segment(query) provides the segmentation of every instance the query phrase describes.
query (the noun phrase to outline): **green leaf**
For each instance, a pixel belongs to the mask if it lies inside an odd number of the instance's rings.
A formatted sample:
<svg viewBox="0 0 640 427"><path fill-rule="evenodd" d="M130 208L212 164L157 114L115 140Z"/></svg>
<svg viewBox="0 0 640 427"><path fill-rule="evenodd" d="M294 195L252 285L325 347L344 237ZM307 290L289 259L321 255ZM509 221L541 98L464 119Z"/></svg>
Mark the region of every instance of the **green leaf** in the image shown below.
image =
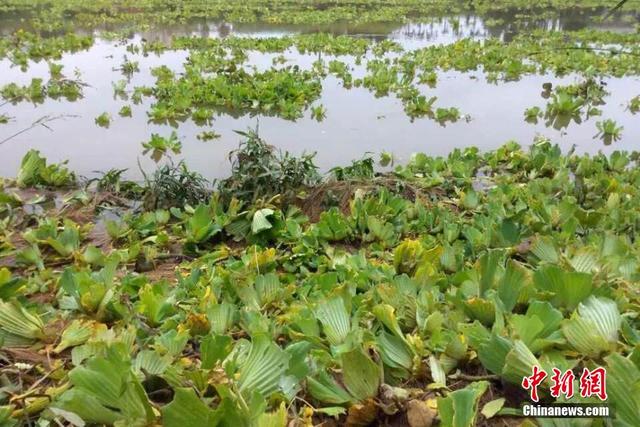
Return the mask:
<svg viewBox="0 0 640 427"><path fill-rule="evenodd" d="M615 352L605 358L607 365L607 385L608 399L607 403L612 406L616 419L616 423L622 426L629 427L640 426L640 371L636 365L628 359Z"/></svg>
<svg viewBox="0 0 640 427"><path fill-rule="evenodd" d="M560 326L563 316L561 312L553 307L551 304L545 301L532 301L527 309L526 316L530 318L535 317L543 321L544 327L540 334L541 337L546 337L557 331Z"/></svg>
<svg viewBox="0 0 640 427"><path fill-rule="evenodd" d="M223 302L223 303L210 306L207 310L207 317L211 326L211 332L217 335L223 335L236 323L237 309L232 303Z"/></svg>
<svg viewBox="0 0 640 427"><path fill-rule="evenodd" d="M385 365L395 370L396 374L395 376L401 378L406 378L409 376L413 363L413 356L411 351L407 344L401 339L396 336L383 331L377 338L378 347L380 351L380 355L382 360Z"/></svg>
<svg viewBox="0 0 640 427"><path fill-rule="evenodd" d="M307 386L310 393L313 397L323 403L336 404L344 404L352 401L353 397L341 386L326 372L323 370L318 373L317 377L307 377Z"/></svg>
<svg viewBox="0 0 640 427"><path fill-rule="evenodd" d="M138 291L139 301L136 308L139 313L145 316L149 324L154 327L162 325L160 324L175 311L174 298L170 296L168 286L166 282L162 282L157 284L147 284Z"/></svg>
<svg viewBox="0 0 640 427"><path fill-rule="evenodd" d="M273 303L279 299L282 290L279 278L275 273L270 273L257 276L255 280L255 287L261 306Z"/></svg>
<svg viewBox="0 0 640 427"><path fill-rule="evenodd" d="M417 240L405 240L397 246L394 251L394 266L397 274L405 273L409 275L413 275L424 252L424 249L421 243Z"/></svg>
<svg viewBox="0 0 640 427"><path fill-rule="evenodd" d="M95 357L89 360L86 365L74 368L69 374L69 378L74 388L64 393L62 401L57 403L56 406L69 411L74 412L87 422L94 423L105 423L104 418L117 414L117 420L132 424L144 422L149 423L153 421L155 417L150 404L140 383L131 370L130 365L118 359L118 355L111 353L108 358L100 357ZM85 409L81 409L83 405L87 405ZM107 423L112 425L114 420Z"/></svg>
<svg viewBox="0 0 640 427"><path fill-rule="evenodd" d="M292 376L299 381L306 377L310 369L307 360L307 356L312 346L311 342L305 341L301 341L290 344L285 350L290 356L289 367L286 374Z"/></svg>
<svg viewBox="0 0 640 427"><path fill-rule="evenodd" d="M154 350L142 350L137 354L132 368L137 372L141 372L150 375L161 376L171 364L173 358L168 354L162 356Z"/></svg>
<svg viewBox="0 0 640 427"><path fill-rule="evenodd" d="M560 256L553 241L549 238L545 236L537 237L530 249L532 253L538 257L541 261L549 263L557 263Z"/></svg>
<svg viewBox="0 0 640 427"><path fill-rule="evenodd" d="M498 375L502 374L507 356L514 346L509 340L496 334L492 334L490 340L481 346L478 351L478 357L484 367L491 372Z"/></svg>
<svg viewBox="0 0 640 427"><path fill-rule="evenodd" d="M376 396L379 388L382 371L379 365L373 361L360 349L355 349L347 353L343 353L341 358L343 375L343 380L346 388L354 398L360 401Z"/></svg>
<svg viewBox="0 0 640 427"><path fill-rule="evenodd" d="M271 229L273 226L268 218L274 215L274 211L268 208L264 208L255 212L253 218L251 226L251 230L253 234L257 234L264 230Z"/></svg>
<svg viewBox="0 0 640 427"><path fill-rule="evenodd" d="M98 248L94 246L88 246L85 250L83 254L83 258L86 263L96 266L103 266L105 261L105 257L102 251Z"/></svg>
<svg viewBox="0 0 640 427"><path fill-rule="evenodd" d="M324 333L331 345L338 345L343 343L351 329L350 318L343 301L341 297L336 296L318 305L315 311L316 316L322 325Z"/></svg>
<svg viewBox="0 0 640 427"><path fill-rule="evenodd" d="M394 243L396 239L396 233L393 224L389 222L386 222L376 217L372 216L367 216L367 227L372 235L378 240L384 243L388 246Z"/></svg>
<svg viewBox="0 0 640 427"><path fill-rule="evenodd" d="M525 315L513 315L510 320L510 324L516 334L517 338L521 339L530 350L535 353L540 351L555 344L563 344L562 336L559 330L563 316L561 312L556 309L548 302L537 301L533 301L530 305Z"/></svg>
<svg viewBox="0 0 640 427"><path fill-rule="evenodd" d="M249 353L246 359L239 368L238 389L243 394L248 395L254 392L259 392L265 399L278 389L280 379L287 371L289 364L290 355L284 351L274 343L266 335L258 335L253 339Z"/></svg>
<svg viewBox="0 0 640 427"><path fill-rule="evenodd" d="M605 298L598 298L591 295L584 303L580 303L578 310L580 316L585 319L592 321L600 335L608 341L613 343L618 340L618 332L621 326L622 319L615 302Z"/></svg>
<svg viewBox="0 0 640 427"><path fill-rule="evenodd" d="M19 187L27 187L33 185L37 185L40 181L40 172L46 165L46 160L40 156L40 151L31 148L22 159L16 182Z"/></svg>
<svg viewBox="0 0 640 427"><path fill-rule="evenodd" d="M53 405L52 409L60 409L77 415L85 422L99 424L112 425L118 421L122 420L122 416L117 410L108 408L101 404L99 400L95 397L87 394L80 390L76 389L71 389L63 394Z"/></svg>
<svg viewBox="0 0 640 427"><path fill-rule="evenodd" d="M12 406L6 405L2 405L4 406L0 406L0 427L13 427L18 424L18 420L12 418L12 413L14 409Z"/></svg>
<svg viewBox="0 0 640 427"><path fill-rule="evenodd" d="M569 310L573 310L592 293L593 288L592 275L586 273L572 272L568 272L563 270L559 267L552 265L547 265L538 269L534 274L534 283L538 289L550 292L554 294L552 301L553 305L565 307Z"/></svg>
<svg viewBox="0 0 640 427"><path fill-rule="evenodd" d="M592 297L579 305L578 312L569 319L563 322L562 331L567 340L572 347L583 354L593 357L597 357L602 353L610 349L618 341L618 333L622 322L622 318L614 301L604 298Z"/></svg>
<svg viewBox="0 0 640 427"><path fill-rule="evenodd" d="M69 423L69 425L77 427L85 427L86 423L76 413L64 410L59 408L53 407L49 407L48 410L55 415L62 418ZM7 427L1 421L0 422L0 427Z"/></svg>
<svg viewBox="0 0 640 427"><path fill-rule="evenodd" d="M352 232L351 227L347 220L337 208L333 207L327 211L322 212L320 215L320 219L316 225L319 238L329 241L339 241L344 240L350 236Z"/></svg>
<svg viewBox="0 0 640 427"><path fill-rule="evenodd" d="M61 336L60 342L53 351L58 353L68 348L83 344L92 336L97 325L94 321L76 319L66 327Z"/></svg>
<svg viewBox="0 0 640 427"><path fill-rule="evenodd" d="M497 289L498 295L506 311L511 312L515 306L522 290L527 284L529 276L529 271L522 265L510 259L507 263L505 271L501 279L498 283Z"/></svg>
<svg viewBox="0 0 640 427"><path fill-rule="evenodd" d="M494 323L496 316L495 304L493 302L483 298L475 297L464 302L465 313L472 319L480 321L483 325L490 326Z"/></svg>
<svg viewBox="0 0 640 427"><path fill-rule="evenodd" d="M66 223L62 232L58 234L55 238L51 237L48 238L44 241L55 250L60 255L64 257L70 257L75 251L79 250L80 244L80 234L78 226L70 223Z"/></svg>
<svg viewBox="0 0 640 427"><path fill-rule="evenodd" d="M475 424L478 402L488 387L489 383L485 381L480 381L472 383L463 389L449 393L446 397L438 398L438 410L442 427L471 427Z"/></svg>
<svg viewBox="0 0 640 427"><path fill-rule="evenodd" d="M596 254L595 254L593 249L589 248L582 248L570 259L571 266L578 272L587 273L591 274L596 272L600 270L600 264Z"/></svg>
<svg viewBox="0 0 640 427"><path fill-rule="evenodd" d="M488 289L493 288L495 283L497 274L504 257L504 252L500 250L489 250L481 256L479 260L480 280L480 296L484 296Z"/></svg>
<svg viewBox="0 0 640 427"><path fill-rule="evenodd" d="M23 278L19 277L13 277L9 269L7 268L0 268L0 299L5 300L9 299L15 296L20 290L24 288L26 282Z"/></svg>
<svg viewBox="0 0 640 427"><path fill-rule="evenodd" d="M507 355L505 359L505 363L502 374L507 380L515 384L519 384L522 380L523 377L530 375L534 366L540 366L539 362L527 346L521 340L516 340L512 349Z"/></svg>
<svg viewBox="0 0 640 427"><path fill-rule="evenodd" d="M439 360L435 356L431 355L429 358L429 366L434 384L435 384L441 387L446 387L447 381L445 372Z"/></svg>
<svg viewBox="0 0 640 427"><path fill-rule="evenodd" d="M178 427L193 426L214 427L218 425L219 418L214 410L210 408L198 397L193 389L189 388L176 388L173 401L162 408L162 422L165 427Z"/></svg>
<svg viewBox="0 0 640 427"><path fill-rule="evenodd" d="M202 369L210 369L214 367L217 362L225 359L232 349L232 338L224 335L209 335L202 340L200 346L200 351L201 365Z"/></svg>
<svg viewBox="0 0 640 427"><path fill-rule="evenodd" d="M208 206L203 204L198 205L193 214L186 223L186 231L187 241L195 243L201 243L208 239L217 233L221 231L221 228L216 224L212 220Z"/></svg>
<svg viewBox="0 0 640 427"><path fill-rule="evenodd" d="M287 423L287 412L286 407L284 402L282 402L277 411L270 413L265 413L261 415L258 419L257 423L257 427L286 427Z"/></svg>
<svg viewBox="0 0 640 427"><path fill-rule="evenodd" d="M399 338L403 341L405 341L404 335L401 330L397 319L395 315L395 309L391 305L385 304L379 304L374 306L372 310L373 313L379 321L385 325L395 336Z"/></svg>
<svg viewBox="0 0 640 427"><path fill-rule="evenodd" d="M332 407L316 408L314 412L324 414L335 418L341 415L347 414L346 413L346 409L343 407L337 406Z"/></svg>
<svg viewBox="0 0 640 427"><path fill-rule="evenodd" d="M537 317L531 317L523 315L515 315L511 317L510 323L514 330L516 336L523 341L529 347L541 334L544 329L544 324L543 320Z"/></svg>
<svg viewBox="0 0 640 427"><path fill-rule="evenodd" d="M10 334L33 340L41 339L45 337L44 329L44 325L39 316L31 313L24 308L21 304L16 301L11 302L7 302L0 300L0 328Z"/></svg>
<svg viewBox="0 0 640 427"><path fill-rule="evenodd" d="M589 357L597 357L602 353L609 349L609 344L607 340L599 334L593 332L598 330L593 321L577 316L572 316L572 318L566 320L562 326L562 331L568 342L575 350Z"/></svg>
<svg viewBox="0 0 640 427"><path fill-rule="evenodd" d="M16 262L19 264L28 265L32 265L36 266L40 270L44 270L44 261L41 253L37 245L31 245L17 252L16 257Z"/></svg>
<svg viewBox="0 0 640 427"><path fill-rule="evenodd" d="M499 398L486 403L482 409L481 414L487 419L489 419L496 415L503 407L505 403L506 399L504 398Z"/></svg>

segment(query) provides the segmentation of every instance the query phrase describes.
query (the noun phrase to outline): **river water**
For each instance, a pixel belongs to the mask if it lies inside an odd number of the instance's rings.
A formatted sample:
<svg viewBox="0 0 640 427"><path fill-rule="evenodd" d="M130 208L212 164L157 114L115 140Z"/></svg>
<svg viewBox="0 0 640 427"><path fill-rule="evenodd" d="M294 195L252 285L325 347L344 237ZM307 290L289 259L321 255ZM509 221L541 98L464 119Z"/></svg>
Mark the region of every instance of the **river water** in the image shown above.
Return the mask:
<svg viewBox="0 0 640 427"><path fill-rule="evenodd" d="M293 153L317 152L316 163L323 169L346 164L366 153L392 152L396 161L403 162L415 151L443 156L456 147L477 146L483 150L493 149L512 139L528 146L538 135L548 137L566 149L575 145L578 152L610 152L617 149L632 150L640 148L640 117L626 110L627 101L640 93L640 78L606 79L608 95L600 117L559 130L545 126L543 119L537 125L524 122L524 109L537 105L544 109L545 101L541 96L543 83L565 84L577 81L575 76L560 78L542 75L526 76L518 81L489 83L482 73L440 72L435 88L420 87L424 94L438 97L437 106L456 107L468 118L444 126L427 118L410 119L403 110L402 103L393 96L377 98L366 88L345 89L335 77L329 76L323 82L321 99L314 103L326 106L328 116L321 122L314 121L307 110L304 118L294 121L273 117L245 115L237 118L220 112L210 126L200 127L189 119L175 127L150 123L146 113L152 101L146 98L140 105L114 97L113 83L123 79L119 67L125 55L139 63L140 72L133 74L127 86L153 85L152 68L165 64L179 73L188 54L184 51L168 51L158 55L131 55L123 43L102 39L98 37L91 49L62 56L63 73L70 75L77 71L86 86L83 98L75 102L48 99L42 104L7 104L0 107L0 113L13 117L8 124L0 125L0 140L19 132L41 117L62 117L23 133L0 146L0 176L15 176L22 157L29 148L37 148L51 161L68 160L71 169L88 178L111 168L128 169L128 177L140 179L139 165L149 172L157 165L142 153L141 142L148 141L152 132L167 136L175 129L183 144L182 153L173 160L185 159L188 165L211 179L227 176L229 170L228 153L236 147L240 138L234 131L258 127L260 135L270 144ZM338 24L324 27L245 25L201 21L135 34L128 43L137 43L143 39L170 41L174 35L190 34L205 37L226 37L230 35L261 37L321 31L376 39L393 39L409 50L433 44L449 43L464 37L482 38L499 37L508 40L524 28L575 29L594 26L589 16L568 15L557 19L526 22L518 25L494 24L474 15L434 19L428 23L357 25ZM49 70L46 62L32 63L25 73L5 59L0 62L0 86L13 82L27 85L34 76L48 80ZM624 128L621 139L608 146L593 137L597 132L594 121L610 117ZM318 55L303 55L292 49L284 54L288 62L309 68ZM252 52L248 63L267 69L277 55ZM363 76L366 66L356 64L353 58L341 55L340 60L351 64L354 77ZM93 119L104 112L108 112L113 119L109 128L97 127ZM221 135L219 139L202 143L195 137L204 130L212 130ZM613 21L603 28L630 32L633 24ZM4 16L0 32L6 35L20 26ZM120 118L117 113L123 105L132 105L133 118Z"/></svg>

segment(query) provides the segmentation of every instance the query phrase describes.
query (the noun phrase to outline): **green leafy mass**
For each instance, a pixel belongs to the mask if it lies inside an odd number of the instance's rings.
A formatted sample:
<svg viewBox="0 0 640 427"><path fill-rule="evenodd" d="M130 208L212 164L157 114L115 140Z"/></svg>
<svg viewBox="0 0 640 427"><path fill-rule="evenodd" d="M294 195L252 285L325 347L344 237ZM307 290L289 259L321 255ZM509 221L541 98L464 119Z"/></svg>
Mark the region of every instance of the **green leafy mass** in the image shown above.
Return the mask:
<svg viewBox="0 0 640 427"><path fill-rule="evenodd" d="M322 84L333 78L343 89L395 97L409 119L427 118L442 126L472 119L429 93L448 72L503 85L533 75L553 81L542 84L544 103L524 110L525 122L559 129L594 118L593 134L609 146L634 133L631 125L604 107L613 88L640 76L640 34L636 26L640 2L629 0L607 14L617 3L600 0L392 1L228 0L3 0L0 5L0 59L10 74L30 74L0 85L0 129L15 128L19 112L80 100L96 88L62 60L102 44L127 51L116 59L118 82L99 82L119 104L92 112L98 135L128 134L123 122L143 118L153 132L133 143L159 164L139 182L129 181L126 169L112 169L91 180L75 174L66 163L47 162L44 140L16 146L23 156L14 178L0 178L0 427L73 425L278 427L326 425L493 426L640 426L640 243L640 153L619 151L593 154L564 150L541 136L526 148L513 141L486 153L471 145L440 157L418 152L402 163L383 151L379 169L372 153L327 170L317 167L315 153L292 154L270 145L255 131L238 132L241 145L229 154L230 174L214 183L187 165L194 149L180 124L200 126L199 140L226 139L215 126L219 114L242 120L255 115L287 125L306 116L318 122L336 117ZM535 368L580 372L604 366L611 418L571 420L524 418L520 406L530 398L520 384ZM447 21L456 36L448 43L403 44L376 35L390 33L396 24L427 24ZM209 37L168 29L193 24L204 31L204 22L293 29L284 35ZM457 36L466 15L480 18L486 28L504 30L494 37ZM0 148L31 131L61 117L47 115L0 138ZM630 118L640 111L639 91L630 89L618 103ZM542 25L581 15L586 28L543 30ZM539 389L542 404L566 403L550 395L548 378ZM629 31L606 30L610 17L627 24ZM597 404L600 400L575 396L571 402Z"/></svg>
<svg viewBox="0 0 640 427"><path fill-rule="evenodd" d="M258 167L245 158L230 179L192 199L164 197L163 208L133 208L117 201L158 190L153 181L135 189L126 181L56 191L55 181L43 180L42 169L55 168L33 151L26 155L18 179L3 183L0 294L0 334L3 369L2 413L7 425L29 421L122 425L285 425L291 421L307 426L333 417L348 423L388 419L404 414L412 419L438 420L443 425L468 426L514 416L526 394L511 393L535 365L575 370L601 365L608 369L609 403L620 425L637 425L640 402L631 392L640 382L637 282L640 278L636 229L640 211L638 155L615 151L611 156L564 154L547 140L538 140L526 151L513 142L485 154L472 147L438 158L416 153L408 163L382 175L364 168L362 180L354 171L338 180L333 172L321 179L312 167L313 180L288 185L291 195L280 194L280 187L239 180L245 169ZM254 133L244 133L246 140L236 154L268 147ZM48 208L47 197L59 197L62 203ZM24 200L25 187L41 195ZM541 390L543 401L554 401L547 391ZM107 207L113 214L98 221Z"/></svg>

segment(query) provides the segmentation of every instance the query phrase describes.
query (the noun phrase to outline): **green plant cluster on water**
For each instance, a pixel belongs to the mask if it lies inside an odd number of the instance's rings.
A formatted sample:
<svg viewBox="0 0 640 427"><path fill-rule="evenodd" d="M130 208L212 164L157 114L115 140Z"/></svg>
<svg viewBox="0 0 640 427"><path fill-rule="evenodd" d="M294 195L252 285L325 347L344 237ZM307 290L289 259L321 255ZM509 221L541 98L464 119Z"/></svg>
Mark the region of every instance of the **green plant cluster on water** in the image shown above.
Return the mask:
<svg viewBox="0 0 640 427"><path fill-rule="evenodd" d="M525 75L552 73L559 77L574 74L586 77L582 87L569 87L553 94L554 101L546 111L547 120L556 127L568 124L563 121L555 123L554 116L577 116L584 103L587 116L597 114L596 105L600 105L607 94L596 82L596 78L637 75L640 53L637 46L638 35L583 31L573 33L537 32L522 35L509 42L494 39L482 40L464 39L450 44L436 45L404 52L396 45L379 47L353 39L349 44L338 37L323 35L257 39L239 38L215 39L177 38L170 48L190 48L184 74L178 76L162 67L156 70L158 80L155 87L148 92L162 95L150 113L154 120L172 119L189 114L195 106L227 108L233 111L257 111L276 114L285 118L298 118L309 104L319 97L322 78L331 73L341 80L344 88L365 87L378 96L394 95L401 100L409 118L429 117L442 123L458 120L462 114L455 108L433 107L437 97L425 95L421 89L422 85L434 86L437 82L437 71L483 72L489 81L516 80ZM319 52L331 55L348 54L356 56L356 63L366 61L366 74L360 78L354 78L347 62L337 59L317 60L311 70L302 70L297 66L273 66L270 70L250 73L245 66L248 52L255 50L263 52L283 52L295 45L300 52ZM312 117L320 119L324 116L312 109ZM313 88L307 86L314 80L318 81ZM611 43L619 46L607 48Z"/></svg>
<svg viewBox="0 0 640 427"><path fill-rule="evenodd" d="M40 155L39 151L32 149L24 156L20 166L20 170L16 180L16 185L22 188L42 185L53 187L66 187L74 185L76 182L75 174L66 167L65 163L59 164L51 164L47 165L46 159Z"/></svg>
<svg viewBox="0 0 640 427"><path fill-rule="evenodd" d="M628 108L633 114L640 112L640 96L636 96L629 101Z"/></svg>
<svg viewBox="0 0 640 427"><path fill-rule="evenodd" d="M128 77L139 69L137 55L160 54L168 50L183 50L189 53L182 70L174 71L163 65L151 70L157 81L151 86L134 86L131 93L127 93L128 79L114 83L114 96L140 104L145 96L155 98L147 114L152 121L175 123L190 118L200 125L209 125L216 112L238 116L248 114L274 115L291 120L301 118L308 109L310 117L321 122L329 112L314 103L321 96L323 81L329 75L337 77L345 89L364 87L377 96L396 96L402 103L409 118L427 117L443 124L459 120L462 116L458 108L438 105L437 98L428 94L428 89L436 85L439 72L481 73L490 82L511 81L533 74L550 74L560 77L576 74L588 80L639 75L640 33L621 33L593 30L569 32L535 30L520 34L509 41L493 38L482 40L465 38L452 43L405 50L396 42L387 40L379 42L346 36L334 36L324 33L262 38L242 37L214 38L177 36L165 43L154 40L128 44L129 56L118 68ZM30 61L53 60L63 53L91 47L94 38L71 33L49 39L22 30L1 40L0 54L25 69ZM25 87L11 82L1 88L2 98L16 102L27 100L40 103L47 97L75 100L82 96L82 83L64 77L58 64L50 62L51 79L46 83L36 77ZM558 128L569 124L565 119L557 121L554 106L564 109L582 110L584 94L579 87L571 93L567 90L553 94L554 101L545 112L548 124ZM249 64L250 53L282 53L284 62L276 61L268 68L258 68ZM319 55L310 67L287 64L286 53L293 48L301 54ZM353 65L364 65L364 75L354 75ZM584 105L587 117L597 113L595 106ZM531 110L526 116L528 121L535 121L539 111ZM606 94L604 90L600 94L594 93L600 103ZM121 116L131 116L126 109Z"/></svg>
<svg viewBox="0 0 640 427"><path fill-rule="evenodd" d="M543 85L542 97L548 100L544 113L540 107L532 107L525 110L525 120L531 123L537 123L539 118L544 117L546 126L561 129L568 127L571 122L581 123L592 117L601 115L601 111L597 107L605 104L605 97L609 95L604 83L593 78L589 77L579 83L555 86L548 82Z"/></svg>
<svg viewBox="0 0 640 427"><path fill-rule="evenodd" d="M59 195L53 208L45 200L52 189L68 180L45 180L49 167L62 175L65 167L49 165L35 152L28 153L16 181L3 180L0 216L0 354L3 361L0 415L3 425L65 423L71 424L253 426L315 425L334 416L340 424L363 425L405 414L409 419L460 427L496 422L517 413L525 391L514 392L534 366L575 370L604 366L614 425L639 426L640 396L632 392L640 382L640 327L638 317L640 182L639 153L613 152L610 156L566 154L544 139L525 150L513 142L485 154L471 147L438 158L419 153L387 174L375 174L367 157L318 183L312 159L278 156L256 135L248 132L235 158L232 176L213 192L183 165L171 166L148 180L146 187L185 198L148 204L142 209L118 209L120 197L132 187L118 183L122 171L112 171L98 183L99 192L81 187ZM296 180L282 184L270 170L246 176L271 161ZM558 426L554 420L524 420L525 425ZM296 190L294 197L272 197L283 190ZM541 395L543 402L553 402L547 384ZM191 188L204 190L197 194L184 194ZM580 425L603 425L584 419Z"/></svg>
<svg viewBox="0 0 640 427"><path fill-rule="evenodd" d="M47 99L57 99L64 98L66 101L73 102L83 97L83 83L77 80L63 79L64 78L55 79L51 79L44 83L43 79L37 78L33 78L29 85L21 86L15 83L9 83L0 87L0 98L7 102L15 105L21 102L30 102L34 104L42 104Z"/></svg>
<svg viewBox="0 0 640 427"><path fill-rule="evenodd" d="M248 111L265 114L276 114L286 119L295 119L301 117L303 109L320 96L322 84L313 72L291 67L263 71L254 70L250 72L236 66L234 62L227 62L218 57L210 58L207 54L207 58L192 57L193 62L187 66L184 75L177 75L164 67L156 68L155 73L157 80L151 91L156 100L149 112L150 119L160 122L182 118L193 115L195 120L204 121L210 120L213 115L212 108L226 110L232 115Z"/></svg>
<svg viewBox="0 0 640 427"><path fill-rule="evenodd" d="M240 3L221 0L206 1L180 0L171 2L164 0L101 0L89 2L79 0L5 0L0 7L0 12L22 14L29 25L40 30L55 31L79 25L89 29L102 26L111 27L119 25L132 29L181 23L203 18L240 23L260 22L274 24L331 24L347 21L357 23L375 23L404 22L409 20L430 21L433 17L469 14L477 14L497 23L507 20L521 20L525 17L535 16L551 19L565 12L584 14L591 13L595 15L594 21L602 18L616 3L602 0L553 0L533 3L520 0L501 0L497 1L475 0L470 2L455 0L402 0L390 2L375 0L338 1L319 2L311 0L289 0L274 2L266 0L251 0ZM640 1L630 0L616 14L624 16L640 10Z"/></svg>
<svg viewBox="0 0 640 427"><path fill-rule="evenodd" d="M563 86L553 87L551 83L545 83L543 87L542 98L549 99L544 114L538 106L525 109L525 121L536 124L539 117L545 117L546 126L558 129L566 128L571 122L582 123L582 121L603 114L597 107L605 104L604 98L609 94L606 90L603 82L599 82L591 77L579 83ZM613 119L607 119L596 122L597 133L594 138L601 138L606 146L613 142L619 140L623 129ZM629 109L634 113L633 100L629 103Z"/></svg>
<svg viewBox="0 0 640 427"><path fill-rule="evenodd" d="M596 137L601 137L606 145L610 145L611 143L620 139L623 127L619 126L614 120L610 119L604 119L606 120L596 122L596 126L599 132L596 135Z"/></svg>
<svg viewBox="0 0 640 427"><path fill-rule="evenodd" d="M29 61L50 60L57 60L61 59L63 53L70 52L75 52L88 49L93 45L95 39L91 36L81 35L71 31L59 36L44 35L19 29L9 36L0 38L0 58L7 58L15 65L24 70L28 69Z"/></svg>

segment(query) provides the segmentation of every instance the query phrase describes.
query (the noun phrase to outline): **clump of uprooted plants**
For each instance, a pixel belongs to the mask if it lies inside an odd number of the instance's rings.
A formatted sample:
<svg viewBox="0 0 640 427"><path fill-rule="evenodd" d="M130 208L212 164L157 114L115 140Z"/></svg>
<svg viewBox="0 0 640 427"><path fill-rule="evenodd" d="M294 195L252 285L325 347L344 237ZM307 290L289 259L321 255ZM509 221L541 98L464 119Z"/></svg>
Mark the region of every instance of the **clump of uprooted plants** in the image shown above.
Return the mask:
<svg viewBox="0 0 640 427"><path fill-rule="evenodd" d="M332 168L324 178L314 162L315 153L295 156L288 152L282 152L262 139L254 129L243 132L237 131L243 137L238 148L230 153L231 171L230 176L218 182L210 182L199 173L188 169L184 161L174 164L171 160L160 166L151 175L143 172L144 182L139 184L121 179L126 170L111 170L87 182L96 190L142 201L142 208L148 210L206 203L215 191L225 205L235 200L248 204L253 204L261 200L270 200L282 207L294 204L313 216L323 209L336 205L344 209L348 207L348 202L357 188L394 187L410 187L407 183L400 185L398 179L389 175L376 174L374 158L368 156L347 166Z"/></svg>
<svg viewBox="0 0 640 427"><path fill-rule="evenodd" d="M103 193L141 196L154 187L164 202L122 211L105 202L93 220L74 220L70 213L95 204L96 192L72 184L64 164L53 168L31 153L16 181L4 180L0 200L0 421L2 425L45 424L288 426L328 423L355 425L404 423L413 427L502 425L520 414L520 404L529 398L519 385L534 368L572 370L578 379L584 368L606 367L608 400L616 425L640 426L640 396L633 392L640 380L637 283L640 279L640 250L636 244L640 202L638 155L621 152L593 156L564 153L548 141L538 140L526 151L513 142L485 154L472 147L438 158L419 153L387 175L377 176L368 158L334 170L321 184L309 158L292 160L268 147L251 133L234 157L234 174L214 192L182 165L135 188L112 171L95 184ZM333 182L338 189L351 185L347 204L326 205L312 221L294 201ZM262 170L243 154L262 154L253 160L275 162L269 180L258 174L252 192L250 172ZM564 400L551 397L547 381L539 390L542 404ZM301 185L291 198L285 197L284 183ZM173 184L193 179L203 192ZM559 425L552 419L522 420L544 426ZM574 397L570 402L595 403L597 398ZM64 182L66 190L51 191L56 182Z"/></svg>

